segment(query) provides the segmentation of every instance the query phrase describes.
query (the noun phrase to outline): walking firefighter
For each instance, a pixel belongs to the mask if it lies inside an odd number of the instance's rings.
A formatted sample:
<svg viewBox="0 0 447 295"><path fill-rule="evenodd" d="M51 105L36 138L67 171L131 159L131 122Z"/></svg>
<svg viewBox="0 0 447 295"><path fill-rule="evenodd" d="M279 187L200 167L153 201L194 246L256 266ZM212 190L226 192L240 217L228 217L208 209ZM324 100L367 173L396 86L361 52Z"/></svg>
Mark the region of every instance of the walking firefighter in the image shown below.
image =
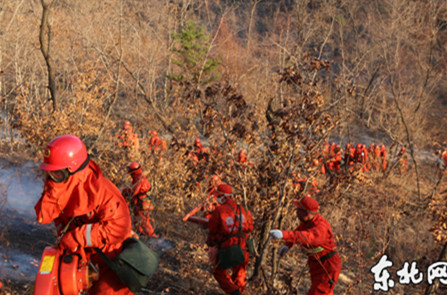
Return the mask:
<svg viewBox="0 0 447 295"><path fill-rule="evenodd" d="M341 259L336 250L336 245L331 226L327 220L318 214L319 205L317 201L310 197L306 196L298 201L292 201L297 208L298 217L300 221L300 225L295 230L289 231L274 229L269 232L273 239L282 239L286 242L280 249L279 253L281 257L285 255L294 244L300 245L301 249L308 257L308 263L311 280L311 287L306 295L333 295L333 291L341 270Z"/></svg>
<svg viewBox="0 0 447 295"><path fill-rule="evenodd" d="M149 237L157 237L151 224L150 219L150 211L154 209L153 203L148 194L151 189L151 185L146 177L143 173L140 164L137 162L133 162L128 167L128 172L132 178L132 187L123 189L123 195L128 200L134 217L133 220L134 227L137 233Z"/></svg>
<svg viewBox="0 0 447 295"><path fill-rule="evenodd" d="M252 216L249 210L235 202L232 197L233 193L232 187L227 184L220 184L217 188L216 192L218 205L211 216L208 226L209 232L207 243L209 247L209 256L213 269L213 275L225 293L234 295L243 294L247 279L246 272L249 261L248 236L253 229L253 223ZM232 270L231 276L227 271Z"/></svg>

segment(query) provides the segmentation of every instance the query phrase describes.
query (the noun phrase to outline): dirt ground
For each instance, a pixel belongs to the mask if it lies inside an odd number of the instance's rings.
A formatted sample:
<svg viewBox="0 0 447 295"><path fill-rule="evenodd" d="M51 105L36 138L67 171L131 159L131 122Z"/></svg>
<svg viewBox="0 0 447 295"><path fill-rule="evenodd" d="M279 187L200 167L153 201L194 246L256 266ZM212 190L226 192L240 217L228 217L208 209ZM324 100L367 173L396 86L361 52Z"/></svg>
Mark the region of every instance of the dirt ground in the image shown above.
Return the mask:
<svg viewBox="0 0 447 295"><path fill-rule="evenodd" d="M166 210L156 210L153 213L154 226L159 239L153 239L146 242L158 253L161 259L159 267L146 288L137 295L152 294L162 294L166 295L175 294L190 294L213 295L223 294L210 272L205 242L206 238L206 230L195 224L181 221L181 213L170 212L168 218ZM18 210L7 210L3 208L0 212L0 254L2 259L0 263L0 280L3 284L0 295L8 295L17 294L24 295L33 294L34 280L42 253L46 246L54 245L56 236L54 226L37 224L32 214L24 215ZM295 260L291 258L282 262L282 266L287 273L297 272L301 273L305 263L305 259ZM401 293L404 288L389 293L391 294L422 295L425 287L421 284L416 291L411 286ZM349 281L340 279L335 294L344 294L349 293ZM303 276L299 294L306 294L308 285L308 276ZM28 260L17 262L13 260L13 253L21 253ZM345 265L344 272L350 268L351 279L355 278L355 269ZM248 294L259 294L251 291L254 284L248 283ZM443 286L438 294L447 294L447 286ZM253 268L253 258L248 270L249 276ZM447 187L444 185L438 189L445 191ZM287 277L281 278L283 282L287 282Z"/></svg>
<svg viewBox="0 0 447 295"><path fill-rule="evenodd" d="M29 218L21 215L17 211L7 210L2 210L0 214L0 244L2 247L2 259L4 266L0 275L3 286L0 294L32 294L34 282L28 279L31 275L27 269L21 271L27 265L10 263L10 253L13 249L15 252L24 253L36 259L27 263L36 264L40 258L45 247L53 244L55 235L54 225L41 225ZM10 277L18 277L22 276L25 278L15 280L3 278ZM37 270L37 265L33 267Z"/></svg>
<svg viewBox="0 0 447 295"><path fill-rule="evenodd" d="M43 251L46 246L54 245L56 234L53 224L45 225L39 224L29 217L20 215L17 211L9 210L2 210L0 214L0 244L2 251L3 268L0 269L0 280L3 284L0 295L22 295L33 294L35 273L37 273L38 265ZM201 269L193 271L195 275L186 280L179 272L183 267L182 256L182 249L190 246L185 242L174 243L170 238L162 238L151 240L145 240L149 246L159 254L162 261L147 288L136 294L197 294L197 290L202 290L199 294L217 295L221 293L208 270L206 260L200 265ZM10 259L12 250L22 253L35 258L18 264ZM195 253L203 258L206 254L205 249L195 249ZM23 269L27 263L32 264L32 271ZM6 277L19 277L19 279L10 279Z"/></svg>

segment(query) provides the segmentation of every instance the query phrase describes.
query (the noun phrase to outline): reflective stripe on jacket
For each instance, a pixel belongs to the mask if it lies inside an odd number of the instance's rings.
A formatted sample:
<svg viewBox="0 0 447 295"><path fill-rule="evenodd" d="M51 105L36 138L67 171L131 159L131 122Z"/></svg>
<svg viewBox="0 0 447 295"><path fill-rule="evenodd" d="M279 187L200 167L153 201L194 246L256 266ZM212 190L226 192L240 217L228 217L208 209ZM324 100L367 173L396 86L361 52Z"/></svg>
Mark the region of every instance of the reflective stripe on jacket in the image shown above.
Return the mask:
<svg viewBox="0 0 447 295"><path fill-rule="evenodd" d="M294 231L283 231L283 238L286 242L286 245L290 248L294 244L299 244L305 254L308 254L309 259L316 259L336 249L336 245L333 233L330 225L327 220L317 213L312 220L306 223L301 223Z"/></svg>

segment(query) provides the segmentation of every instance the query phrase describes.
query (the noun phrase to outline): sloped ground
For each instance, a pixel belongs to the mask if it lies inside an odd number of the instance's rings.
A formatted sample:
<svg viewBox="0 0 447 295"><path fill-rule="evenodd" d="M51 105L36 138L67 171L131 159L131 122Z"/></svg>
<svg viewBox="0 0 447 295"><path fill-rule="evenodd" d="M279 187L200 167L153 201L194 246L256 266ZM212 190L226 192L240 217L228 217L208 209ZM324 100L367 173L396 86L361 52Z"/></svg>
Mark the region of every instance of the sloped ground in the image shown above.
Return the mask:
<svg viewBox="0 0 447 295"><path fill-rule="evenodd" d="M54 241L55 233L52 225L46 226L38 224L27 217L21 216L17 211L5 210L0 211L0 222L1 232L0 243L1 254L0 277L3 284L2 294L32 294L34 278L37 271L43 250L47 246L52 245Z"/></svg>
<svg viewBox="0 0 447 295"><path fill-rule="evenodd" d="M22 216L16 211L2 210L0 216L0 225L1 229L0 244L1 259L0 268L0 276L3 286L0 294L15 294L19 295L32 294L35 277L43 250L47 246L54 245L55 237L54 225L41 225L27 217ZM145 240L149 246L159 254L161 258L159 268L152 278L147 288L138 294L202 294L215 295L220 294L218 287L211 275L209 269L207 254L204 248L188 241L188 235L183 240L161 237L157 239ZM192 230L199 234L201 230L196 225L192 225ZM174 236L176 232L169 235Z"/></svg>
<svg viewBox="0 0 447 295"><path fill-rule="evenodd" d="M332 200L330 196L321 197L320 202L328 204L338 201L338 206L331 206L331 212L322 207L322 215L330 220L336 235L344 237L337 240L339 252L343 260L342 274L334 294L356 294L360 289L362 294L372 294L373 276L369 269L380 259L382 243L389 243L386 252L392 258L394 265L390 271L396 280L395 274L404 261L416 260L421 271L425 272L427 266L437 260L440 246L434 245L429 230L431 221L423 202L408 198L407 195L415 195L415 184L412 177L403 177L396 175L389 179L386 188L378 184L377 179L372 178L375 185L362 184L353 191L351 187L341 200ZM159 267L146 289L138 294L197 294L212 295L223 294L211 274L206 251L206 230L197 224L181 222L182 212L168 212L161 199L157 201L159 205L153 215L153 223L160 238L147 241L150 246L160 254L161 260ZM36 223L30 216L24 216L15 211L2 210L0 216L0 241L3 265L0 271L0 280L4 285L1 294L32 294L34 277L44 247L54 243L55 234L53 225L44 226ZM286 257L281 260L276 288L286 294L305 294L310 284L305 257L300 254L298 249L292 249ZM386 222L392 222L393 226L387 240L379 236L363 240L363 236L358 236L356 241L357 224L352 224L349 219L356 220L358 214L363 215L365 231L362 235L368 235L368 231L375 233ZM387 294L424 294L426 279L417 286L412 285L406 286L398 285ZM381 220L383 213L381 203L390 204L386 210L396 209L397 215L391 220ZM256 282L250 281L247 287L247 294L269 294L269 290L261 290ZM421 190L427 193L432 182L432 175L428 172L423 175L425 185ZM359 211L345 213L344 205L354 202L358 205ZM444 179L437 191L446 193L447 184ZM252 273L254 259L249 265L248 276ZM445 285L437 294L447 294ZM267 257L267 264L271 262L271 257ZM364 265L359 265L358 261L365 261ZM428 167L423 167L424 171L430 171ZM369 256L367 261L360 257Z"/></svg>

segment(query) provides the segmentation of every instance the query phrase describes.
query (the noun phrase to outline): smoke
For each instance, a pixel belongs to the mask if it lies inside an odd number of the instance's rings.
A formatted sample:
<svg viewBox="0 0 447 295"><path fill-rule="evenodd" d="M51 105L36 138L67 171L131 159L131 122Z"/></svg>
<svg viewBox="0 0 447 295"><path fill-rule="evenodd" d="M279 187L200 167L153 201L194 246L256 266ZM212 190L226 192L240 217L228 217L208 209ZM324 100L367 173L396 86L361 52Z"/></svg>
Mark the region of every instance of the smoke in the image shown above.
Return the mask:
<svg viewBox="0 0 447 295"><path fill-rule="evenodd" d="M26 216L34 217L34 206L39 198L43 188L43 183L42 179L38 177L38 170L36 164L32 162L27 162L19 166L9 163L1 163L0 176L0 184L1 198L0 203L2 209L12 209Z"/></svg>

